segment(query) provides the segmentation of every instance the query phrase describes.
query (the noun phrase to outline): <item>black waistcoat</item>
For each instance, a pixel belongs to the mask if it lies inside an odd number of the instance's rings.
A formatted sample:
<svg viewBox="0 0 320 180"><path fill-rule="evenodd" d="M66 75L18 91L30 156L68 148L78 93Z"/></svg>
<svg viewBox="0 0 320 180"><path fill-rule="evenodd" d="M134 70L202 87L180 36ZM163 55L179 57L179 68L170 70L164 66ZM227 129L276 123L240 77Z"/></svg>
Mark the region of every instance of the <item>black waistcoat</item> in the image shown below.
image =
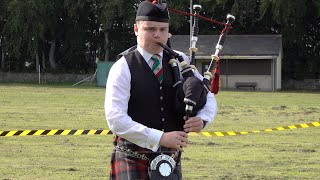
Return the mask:
<svg viewBox="0 0 320 180"><path fill-rule="evenodd" d="M184 121L182 118L183 115L175 112L175 91L173 87L174 82L172 69L168 63L169 59L168 55L164 51L162 63L163 67L163 80L161 84L159 83L151 69L138 51L137 49L127 53L125 57L129 67L131 75L131 85L130 98L128 106L128 114L133 120L145 125L150 128L154 128L160 130L164 130L165 132L177 130L183 130Z"/></svg>

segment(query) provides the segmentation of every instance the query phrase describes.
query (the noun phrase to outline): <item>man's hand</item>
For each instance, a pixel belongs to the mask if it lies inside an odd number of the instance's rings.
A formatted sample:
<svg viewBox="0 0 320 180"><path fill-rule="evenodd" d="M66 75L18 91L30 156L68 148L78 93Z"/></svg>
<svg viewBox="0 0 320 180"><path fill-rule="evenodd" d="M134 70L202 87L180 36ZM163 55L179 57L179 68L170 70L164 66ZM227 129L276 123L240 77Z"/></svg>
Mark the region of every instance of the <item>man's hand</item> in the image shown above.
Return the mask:
<svg viewBox="0 0 320 180"><path fill-rule="evenodd" d="M188 140L187 137L187 133L182 131L171 131L173 132L169 132L163 133L163 134L160 140L160 145L166 147L170 148L174 148L178 150L183 151L182 147L187 147Z"/></svg>
<svg viewBox="0 0 320 180"><path fill-rule="evenodd" d="M185 117L184 116L185 124L183 127L185 132L199 132L203 129L204 125L204 123L202 119L198 117L189 117L189 119L185 119L187 118Z"/></svg>

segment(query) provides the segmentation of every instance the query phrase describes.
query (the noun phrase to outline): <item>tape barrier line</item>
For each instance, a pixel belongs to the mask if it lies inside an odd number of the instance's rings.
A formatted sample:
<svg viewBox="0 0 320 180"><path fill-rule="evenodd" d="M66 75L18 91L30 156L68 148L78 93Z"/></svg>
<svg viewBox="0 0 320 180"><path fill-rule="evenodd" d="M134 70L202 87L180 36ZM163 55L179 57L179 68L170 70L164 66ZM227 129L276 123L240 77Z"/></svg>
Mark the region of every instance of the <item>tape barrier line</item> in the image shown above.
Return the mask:
<svg viewBox="0 0 320 180"><path fill-rule="evenodd" d="M63 135L109 135L114 134L109 130L20 130L16 131L0 131L0 136L44 136Z"/></svg>
<svg viewBox="0 0 320 180"><path fill-rule="evenodd" d="M21 130L5 131L1 131L0 129L0 136L10 137L13 136L47 136L62 135L60 136L67 135L113 135L112 131L108 130ZM297 129L301 128L320 127L320 121L316 122L314 122L295 125L294 125L272 128L261 130L247 131L235 132L231 131L225 132L200 132L198 133L194 132L190 132L189 135L192 136L202 136L211 137L216 136L220 137L227 136L234 136L252 134L260 133L265 132L269 132L287 130Z"/></svg>

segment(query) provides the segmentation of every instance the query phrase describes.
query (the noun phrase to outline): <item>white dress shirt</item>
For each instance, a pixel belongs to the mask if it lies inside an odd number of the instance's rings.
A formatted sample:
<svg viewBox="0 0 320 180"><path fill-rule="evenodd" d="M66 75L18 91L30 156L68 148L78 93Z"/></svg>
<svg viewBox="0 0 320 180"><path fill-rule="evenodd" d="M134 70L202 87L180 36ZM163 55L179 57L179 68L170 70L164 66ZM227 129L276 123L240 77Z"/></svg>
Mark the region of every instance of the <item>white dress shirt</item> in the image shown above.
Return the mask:
<svg viewBox="0 0 320 180"><path fill-rule="evenodd" d="M128 108L128 103L130 98L131 80L131 76L130 71L128 65L124 56L118 60L110 69L106 86L105 105L105 114L108 125L111 131L115 134L141 147L149 149L155 152L158 148L161 137L164 132L159 130L147 127L142 124L137 122L133 119L127 114ZM217 112L217 104L215 98L213 94L209 92L207 96L207 102L203 109L202 109L197 113L197 117L199 117L203 120L207 122L206 126L213 120ZM154 55L146 51L138 45L137 48L139 52L143 57L149 66L152 67L153 61L149 59ZM188 57L185 54L178 52L182 55L185 60L189 63L190 61ZM203 77L202 77L197 70L195 74L201 81ZM159 55L163 58L163 51Z"/></svg>

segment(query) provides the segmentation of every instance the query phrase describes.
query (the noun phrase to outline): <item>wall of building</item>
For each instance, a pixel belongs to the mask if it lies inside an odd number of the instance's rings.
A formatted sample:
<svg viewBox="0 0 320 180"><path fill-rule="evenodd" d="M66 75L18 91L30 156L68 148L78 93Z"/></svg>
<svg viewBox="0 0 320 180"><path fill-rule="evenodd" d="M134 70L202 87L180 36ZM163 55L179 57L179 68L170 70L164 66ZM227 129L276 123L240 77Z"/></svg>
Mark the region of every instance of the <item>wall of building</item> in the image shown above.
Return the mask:
<svg viewBox="0 0 320 180"><path fill-rule="evenodd" d="M222 89L235 90L236 88L235 83L238 82L255 82L257 83L256 90L261 91L272 91L272 79L271 75L231 75L225 76L227 75L221 75L220 77L221 81ZM252 88L242 88L240 89L245 89L252 90Z"/></svg>
<svg viewBox="0 0 320 180"><path fill-rule="evenodd" d="M274 91L281 90L281 59L277 58L273 59L268 59L260 57L258 58L257 57L250 59L240 59L242 58L234 59L221 59L220 64L220 71L222 83L222 89L236 89L235 82L256 82L257 84L256 90L261 91ZM203 71L206 71L209 65L210 61L209 59L203 59L197 61L197 67L201 74L203 74ZM244 89L253 89L251 88L241 88Z"/></svg>

